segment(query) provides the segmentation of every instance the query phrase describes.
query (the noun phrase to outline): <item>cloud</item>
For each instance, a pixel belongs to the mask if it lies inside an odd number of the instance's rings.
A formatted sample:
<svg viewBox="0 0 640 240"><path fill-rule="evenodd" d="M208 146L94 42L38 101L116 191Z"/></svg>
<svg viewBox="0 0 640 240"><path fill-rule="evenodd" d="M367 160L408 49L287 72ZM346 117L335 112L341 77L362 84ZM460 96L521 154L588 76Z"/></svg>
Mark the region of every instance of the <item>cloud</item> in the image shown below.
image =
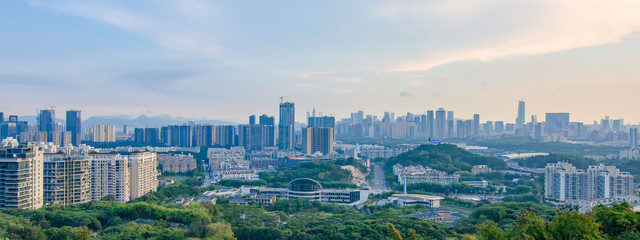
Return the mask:
<svg viewBox="0 0 640 240"><path fill-rule="evenodd" d="M354 93L358 92L356 90L346 89L342 87L337 87L333 88L332 92L336 94L345 94Z"/></svg>
<svg viewBox="0 0 640 240"><path fill-rule="evenodd" d="M594 0L582 1L573 0L567 1L546 0L521 2L499 0L491 1L475 1L444 0L440 1L404 1L385 4L374 10L374 14L381 18L399 24L413 24L417 27L431 27L428 22L441 22L451 28L451 35L446 30L441 37L449 40L451 45L444 42L434 43L441 47L426 49L422 57L400 60L387 70L393 71L425 71L438 66L454 62L467 60L486 61L513 55L530 55L543 54L591 46L616 43L640 30L640 14L636 13L640 6L640 1L598 1ZM464 39L474 39L469 43L464 45Z"/></svg>
<svg viewBox="0 0 640 240"><path fill-rule="evenodd" d="M310 72L306 73L298 73L294 74L295 77L303 79L309 79L322 80L331 82L336 83L341 83L360 84L365 82L361 77L353 76L350 77L340 76L339 73L329 72Z"/></svg>
<svg viewBox="0 0 640 240"><path fill-rule="evenodd" d="M216 19L218 14L213 6L207 2L198 0L164 1L152 1L118 4L118 2L102 1L63 0L54 2L42 1L30 1L32 6L49 8L65 14L87 18L110 25L151 38L160 46L168 49L177 50L210 57L218 56L220 52L221 28Z"/></svg>
<svg viewBox="0 0 640 240"><path fill-rule="evenodd" d="M399 96L400 95L402 97L408 97L414 95L408 92L404 91L405 92L400 92Z"/></svg>
<svg viewBox="0 0 640 240"><path fill-rule="evenodd" d="M430 95L433 97L441 97L442 95L441 94L437 92L434 92Z"/></svg>
<svg viewBox="0 0 640 240"><path fill-rule="evenodd" d="M301 88L306 88L315 86L317 84L309 83L299 83L295 84L296 87Z"/></svg>

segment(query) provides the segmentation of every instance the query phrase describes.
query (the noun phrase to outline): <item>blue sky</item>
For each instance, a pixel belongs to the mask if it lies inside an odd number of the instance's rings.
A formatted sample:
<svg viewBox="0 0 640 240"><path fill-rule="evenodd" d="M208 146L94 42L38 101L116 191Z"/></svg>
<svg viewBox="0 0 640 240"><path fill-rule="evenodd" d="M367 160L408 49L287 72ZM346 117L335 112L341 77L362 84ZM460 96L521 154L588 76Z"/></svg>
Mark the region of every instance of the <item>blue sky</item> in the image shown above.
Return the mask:
<svg viewBox="0 0 640 240"><path fill-rule="evenodd" d="M545 112L571 112L574 120L590 122L606 115L633 123L640 121L640 112L636 111L640 86L640 34L640 1L516 1L496 0L458 1L204 1L192 0L170 1L82 1L78 0L38 1L3 1L0 11L0 84L3 101L0 107L5 113L33 115L37 107L54 104L60 112L71 108L83 110L83 116L129 114L167 114L186 117L216 119L245 122L250 114L277 114L278 97L285 96L295 102L299 120L314 107L325 114L343 117L360 109L369 114L381 115L384 111L422 113L427 110L442 107L456 111L456 117L470 118L475 112L481 114L482 120L514 121L518 99L527 101L527 115L536 114L541 119Z"/></svg>

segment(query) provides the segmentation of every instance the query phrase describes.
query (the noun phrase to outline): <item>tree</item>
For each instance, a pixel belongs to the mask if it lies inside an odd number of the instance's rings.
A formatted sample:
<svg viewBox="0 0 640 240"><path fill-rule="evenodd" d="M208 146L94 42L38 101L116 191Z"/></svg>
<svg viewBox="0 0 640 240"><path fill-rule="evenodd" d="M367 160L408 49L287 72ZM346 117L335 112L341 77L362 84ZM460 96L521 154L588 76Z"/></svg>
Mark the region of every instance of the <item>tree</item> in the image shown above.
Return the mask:
<svg viewBox="0 0 640 240"><path fill-rule="evenodd" d="M403 240L403 239L399 232L394 226L392 223L388 223L388 229L391 235L394 240Z"/></svg>
<svg viewBox="0 0 640 240"><path fill-rule="evenodd" d="M595 217L590 214L583 214L573 211L560 211L547 226L548 233L552 239L563 240L576 240L580 239L589 240L597 240L604 239L600 236L602 233L599 228L599 224L595 223Z"/></svg>
<svg viewBox="0 0 640 240"><path fill-rule="evenodd" d="M477 232L478 240L498 240L503 239L503 232L497 225L497 224L491 221L487 221L477 227Z"/></svg>

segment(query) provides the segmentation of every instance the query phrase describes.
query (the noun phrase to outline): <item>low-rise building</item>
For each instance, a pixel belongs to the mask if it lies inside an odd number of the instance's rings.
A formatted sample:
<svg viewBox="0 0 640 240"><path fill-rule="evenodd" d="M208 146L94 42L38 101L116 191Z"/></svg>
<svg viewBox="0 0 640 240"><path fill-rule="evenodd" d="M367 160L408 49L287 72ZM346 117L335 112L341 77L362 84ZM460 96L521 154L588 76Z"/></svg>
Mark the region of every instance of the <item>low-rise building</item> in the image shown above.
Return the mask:
<svg viewBox="0 0 640 240"><path fill-rule="evenodd" d="M445 172L432 169L428 167L419 166L410 166L404 167L399 164L393 165L393 171L395 175L397 175L400 184L410 184L422 182L435 183L444 185L448 185L459 181L460 175L456 174L448 174Z"/></svg>
<svg viewBox="0 0 640 240"><path fill-rule="evenodd" d="M485 165L476 165L472 167L472 174L475 175L487 173L491 173L492 171L492 170L489 166Z"/></svg>
<svg viewBox="0 0 640 240"><path fill-rule="evenodd" d="M287 186L287 188L251 188L250 191L251 195L262 196L274 196L280 199L292 199L301 198L319 201L322 203L334 203L342 205L359 206L363 204L367 201L370 191L365 189L323 189L321 184L314 180L306 178L292 180Z"/></svg>
<svg viewBox="0 0 640 240"><path fill-rule="evenodd" d="M158 159L158 163L162 168L163 171L168 171L172 172L181 173L187 172L193 170L197 168L196 160L191 154L187 155L177 154L157 154Z"/></svg>
<svg viewBox="0 0 640 240"><path fill-rule="evenodd" d="M400 207L410 206L421 205L433 208L440 208L440 202L444 199L443 197L427 195L417 194L394 194L388 198L388 202L396 205Z"/></svg>

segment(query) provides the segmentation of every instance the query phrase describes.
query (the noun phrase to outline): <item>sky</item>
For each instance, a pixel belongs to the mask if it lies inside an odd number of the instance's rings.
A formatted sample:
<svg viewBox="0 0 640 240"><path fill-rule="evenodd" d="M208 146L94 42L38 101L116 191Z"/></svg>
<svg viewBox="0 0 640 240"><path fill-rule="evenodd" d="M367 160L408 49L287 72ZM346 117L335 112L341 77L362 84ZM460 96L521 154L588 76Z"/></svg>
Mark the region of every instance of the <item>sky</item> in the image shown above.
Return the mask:
<svg viewBox="0 0 640 240"><path fill-rule="evenodd" d="M3 1L0 5L0 109L4 114L35 115L38 108L55 105L59 114L68 109L81 109L83 117L115 115L164 114L193 118L247 122L249 115L266 113L277 117L279 96L296 104L296 118L300 121L315 107L317 112L342 118L359 109L376 116L388 111L401 115L408 112L419 114L442 107L454 111L457 118L470 118L477 112L482 120L515 122L518 99L526 102L527 116L536 115L542 121L545 112L570 112L572 121L592 122L606 116L625 119L626 123L637 124L640 120L638 91L640 87L640 1L545 0L527 1L499 0L441 0L433 1L417 0L257 1L143 0L131 1L69 0L33 1Z"/></svg>

